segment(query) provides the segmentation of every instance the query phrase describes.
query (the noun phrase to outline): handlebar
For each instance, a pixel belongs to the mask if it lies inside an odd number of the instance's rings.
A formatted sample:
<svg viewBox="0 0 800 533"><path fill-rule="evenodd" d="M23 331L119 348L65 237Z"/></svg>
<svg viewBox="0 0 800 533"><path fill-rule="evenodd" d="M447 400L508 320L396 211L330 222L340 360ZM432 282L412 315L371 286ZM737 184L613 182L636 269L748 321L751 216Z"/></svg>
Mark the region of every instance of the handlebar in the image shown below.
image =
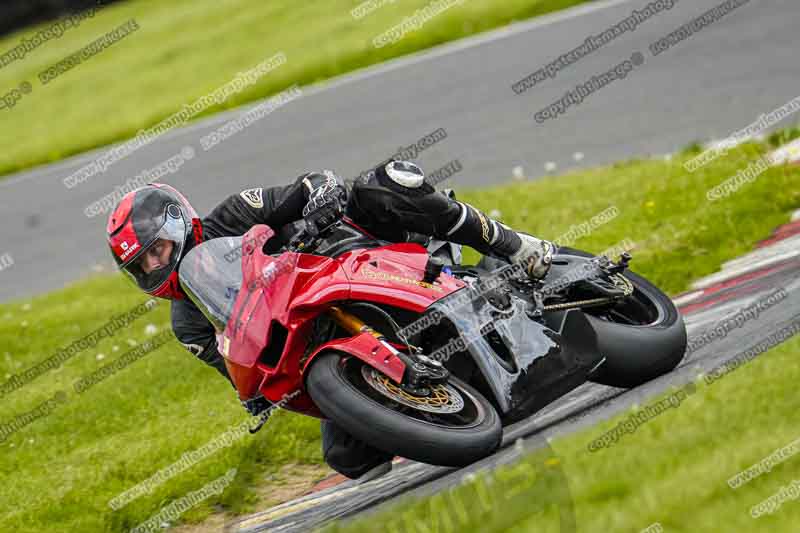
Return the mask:
<svg viewBox="0 0 800 533"><path fill-rule="evenodd" d="M314 245L318 239L312 236L308 231L304 229L291 240L286 246L286 250L292 252L299 252L306 251Z"/></svg>

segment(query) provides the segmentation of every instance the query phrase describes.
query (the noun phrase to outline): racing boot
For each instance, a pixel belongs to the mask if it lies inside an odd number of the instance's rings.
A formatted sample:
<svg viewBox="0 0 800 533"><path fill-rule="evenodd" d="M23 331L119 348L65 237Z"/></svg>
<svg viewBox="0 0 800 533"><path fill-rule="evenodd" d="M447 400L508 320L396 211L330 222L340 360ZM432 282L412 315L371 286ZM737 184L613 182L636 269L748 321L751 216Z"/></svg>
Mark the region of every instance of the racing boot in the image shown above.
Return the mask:
<svg viewBox="0 0 800 533"><path fill-rule="evenodd" d="M447 233L447 239L470 246L483 254L499 256L506 258L512 263L522 264L530 277L536 279L544 278L549 270L555 248L551 242L537 238L527 234L515 231L504 224L487 216L472 206L463 202L450 200L460 207L460 213L455 223Z"/></svg>
<svg viewBox="0 0 800 533"><path fill-rule="evenodd" d="M549 270L555 250L555 245L548 241L539 239L530 235L523 233L517 233L521 241L520 249L509 257L511 262L524 264L529 276L534 279L540 279L544 278Z"/></svg>

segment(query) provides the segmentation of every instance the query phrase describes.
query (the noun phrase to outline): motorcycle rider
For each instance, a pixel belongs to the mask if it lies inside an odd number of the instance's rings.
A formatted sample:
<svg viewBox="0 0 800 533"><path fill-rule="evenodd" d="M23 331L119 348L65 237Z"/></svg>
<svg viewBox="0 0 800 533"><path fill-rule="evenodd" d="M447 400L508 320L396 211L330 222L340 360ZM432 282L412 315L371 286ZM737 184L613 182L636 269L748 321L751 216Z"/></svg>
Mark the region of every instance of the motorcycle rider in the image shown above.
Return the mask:
<svg viewBox="0 0 800 533"><path fill-rule="evenodd" d="M426 182L422 170L412 162L389 160L366 174L349 187L330 170L302 174L290 185L267 188L251 188L226 198L201 220L184 196L171 186L159 183L149 184L124 196L110 215L107 226L107 241L118 267L146 294L171 300L171 322L176 337L190 352L230 380L222 357L217 349L214 327L190 299L186 298L178 282L178 267L181 260L192 247L205 240L229 236L241 236L256 224L265 224L275 229L276 237L267 243L267 252L274 253L304 227L323 226L342 214L369 233L385 241L404 242L414 233L469 246L484 254L498 256L524 264L532 277L543 277L549 268L554 247L551 243L513 230L469 205L436 190ZM391 467L391 456L354 438L330 421L322 421L323 455L333 469L350 478L365 478L387 472ZM260 397L241 399L244 407L254 416L270 407L270 402Z"/></svg>

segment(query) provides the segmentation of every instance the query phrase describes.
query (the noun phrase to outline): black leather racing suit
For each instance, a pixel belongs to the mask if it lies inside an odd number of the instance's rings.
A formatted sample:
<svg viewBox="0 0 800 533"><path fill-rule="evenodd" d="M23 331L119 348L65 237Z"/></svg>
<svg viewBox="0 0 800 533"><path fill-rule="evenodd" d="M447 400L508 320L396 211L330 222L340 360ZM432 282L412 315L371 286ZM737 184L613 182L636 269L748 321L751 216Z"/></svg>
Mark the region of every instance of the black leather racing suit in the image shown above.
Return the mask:
<svg viewBox="0 0 800 533"><path fill-rule="evenodd" d="M357 181L347 192L346 215L375 236L388 241L403 242L414 232L470 246L481 252L509 256L519 248L519 238L514 232L470 206L455 200L426 183L414 188L398 184L379 168ZM248 189L225 199L202 220L203 240L229 236L241 236L256 224L267 224L276 231L276 237L267 244L276 251L302 228L302 212L312 191L331 180L332 172L302 174L293 184L281 187ZM192 301L186 298L172 301L171 310L172 327L177 338L189 351L230 380L222 358L217 349L214 328ZM392 457L352 437L330 421L322 421L323 452L326 462L337 471L353 479ZM345 184L337 178L340 187L346 190Z"/></svg>

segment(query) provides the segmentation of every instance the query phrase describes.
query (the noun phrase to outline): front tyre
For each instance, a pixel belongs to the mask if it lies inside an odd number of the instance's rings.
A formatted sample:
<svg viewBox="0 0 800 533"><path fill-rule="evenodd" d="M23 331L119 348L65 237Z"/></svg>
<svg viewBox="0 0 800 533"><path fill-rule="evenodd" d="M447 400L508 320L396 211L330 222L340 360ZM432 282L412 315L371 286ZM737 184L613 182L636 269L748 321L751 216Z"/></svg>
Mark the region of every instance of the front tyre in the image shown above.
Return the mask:
<svg viewBox="0 0 800 533"><path fill-rule="evenodd" d="M356 358L340 352L327 352L318 356L312 363L306 379L307 391L323 414L356 438L383 451L425 463L446 466L464 466L491 454L499 447L502 436L501 420L492 405L477 391L457 378L451 376L447 383L435 387L429 396L415 396L401 389L384 375Z"/></svg>

